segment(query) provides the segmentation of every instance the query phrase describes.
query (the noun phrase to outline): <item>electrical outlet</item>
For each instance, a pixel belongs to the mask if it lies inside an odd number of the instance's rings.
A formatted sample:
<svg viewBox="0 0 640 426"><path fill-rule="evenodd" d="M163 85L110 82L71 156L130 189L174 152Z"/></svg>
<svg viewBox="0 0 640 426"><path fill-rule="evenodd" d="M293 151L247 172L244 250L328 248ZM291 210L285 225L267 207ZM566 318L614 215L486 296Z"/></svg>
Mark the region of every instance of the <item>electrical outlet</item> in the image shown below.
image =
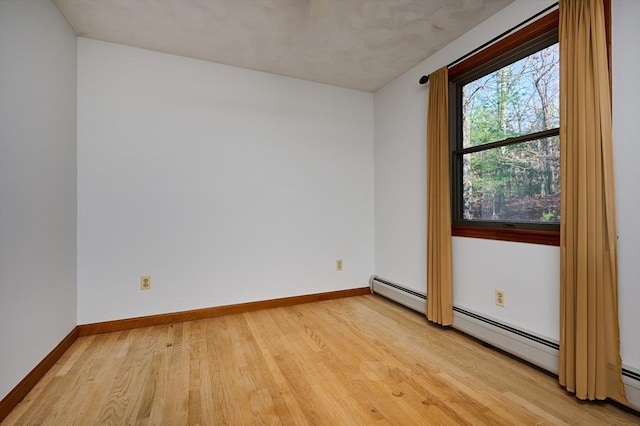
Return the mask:
<svg viewBox="0 0 640 426"><path fill-rule="evenodd" d="M502 290L496 289L495 292L495 303L497 306L504 307L506 306L506 299L505 292Z"/></svg>
<svg viewBox="0 0 640 426"><path fill-rule="evenodd" d="M343 269L343 260L336 260L336 270L338 271L342 271Z"/></svg>
<svg viewBox="0 0 640 426"><path fill-rule="evenodd" d="M150 290L151 288L151 277L149 276L141 276L140 281L140 289L143 290Z"/></svg>

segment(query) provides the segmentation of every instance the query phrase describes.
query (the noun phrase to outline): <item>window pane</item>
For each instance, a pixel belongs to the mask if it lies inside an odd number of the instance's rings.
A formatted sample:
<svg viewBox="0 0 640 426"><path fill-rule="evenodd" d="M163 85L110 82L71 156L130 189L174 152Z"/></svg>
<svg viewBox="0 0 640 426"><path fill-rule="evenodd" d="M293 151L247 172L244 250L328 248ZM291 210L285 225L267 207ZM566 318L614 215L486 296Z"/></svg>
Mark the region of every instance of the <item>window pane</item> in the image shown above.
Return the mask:
<svg viewBox="0 0 640 426"><path fill-rule="evenodd" d="M465 148L559 127L559 57L558 44L555 44L463 86L463 147Z"/></svg>
<svg viewBox="0 0 640 426"><path fill-rule="evenodd" d="M489 221L543 223L558 223L560 218L559 138L556 136L533 141L515 144L463 155L463 219Z"/></svg>

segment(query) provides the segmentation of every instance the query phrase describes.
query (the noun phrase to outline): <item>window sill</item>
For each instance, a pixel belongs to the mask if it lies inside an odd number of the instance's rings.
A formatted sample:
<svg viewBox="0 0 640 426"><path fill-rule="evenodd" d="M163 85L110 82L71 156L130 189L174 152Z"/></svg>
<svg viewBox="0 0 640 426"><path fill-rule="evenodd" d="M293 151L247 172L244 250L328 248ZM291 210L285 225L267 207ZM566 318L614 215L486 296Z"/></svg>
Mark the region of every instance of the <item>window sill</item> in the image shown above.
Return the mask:
<svg viewBox="0 0 640 426"><path fill-rule="evenodd" d="M452 225L452 236L475 238L516 242L556 246L560 245L560 231L526 229L498 228L461 225Z"/></svg>

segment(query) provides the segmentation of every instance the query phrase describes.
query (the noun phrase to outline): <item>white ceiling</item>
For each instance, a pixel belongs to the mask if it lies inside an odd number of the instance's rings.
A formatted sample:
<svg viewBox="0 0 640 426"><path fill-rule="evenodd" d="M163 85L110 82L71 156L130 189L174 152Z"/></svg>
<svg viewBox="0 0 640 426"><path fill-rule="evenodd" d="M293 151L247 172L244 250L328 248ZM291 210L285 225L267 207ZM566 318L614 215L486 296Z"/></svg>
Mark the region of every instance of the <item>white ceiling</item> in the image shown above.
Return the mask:
<svg viewBox="0 0 640 426"><path fill-rule="evenodd" d="M373 92L513 1L509 0L55 0L75 32L80 36L287 76L354 89Z"/></svg>

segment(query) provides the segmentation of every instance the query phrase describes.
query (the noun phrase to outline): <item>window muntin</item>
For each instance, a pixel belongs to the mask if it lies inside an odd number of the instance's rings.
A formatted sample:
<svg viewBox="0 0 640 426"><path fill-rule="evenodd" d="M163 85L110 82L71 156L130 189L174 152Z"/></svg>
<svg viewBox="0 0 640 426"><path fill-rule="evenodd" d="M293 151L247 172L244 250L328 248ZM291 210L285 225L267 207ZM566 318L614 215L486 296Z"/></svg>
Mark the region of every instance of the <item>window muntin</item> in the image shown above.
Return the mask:
<svg viewBox="0 0 640 426"><path fill-rule="evenodd" d="M560 216L559 205L560 196L559 173L559 57L557 39L557 30L553 30L528 42L524 45L490 60L475 69L451 80L451 110L454 126L452 130L452 200L454 226L465 225L488 227L557 230Z"/></svg>

